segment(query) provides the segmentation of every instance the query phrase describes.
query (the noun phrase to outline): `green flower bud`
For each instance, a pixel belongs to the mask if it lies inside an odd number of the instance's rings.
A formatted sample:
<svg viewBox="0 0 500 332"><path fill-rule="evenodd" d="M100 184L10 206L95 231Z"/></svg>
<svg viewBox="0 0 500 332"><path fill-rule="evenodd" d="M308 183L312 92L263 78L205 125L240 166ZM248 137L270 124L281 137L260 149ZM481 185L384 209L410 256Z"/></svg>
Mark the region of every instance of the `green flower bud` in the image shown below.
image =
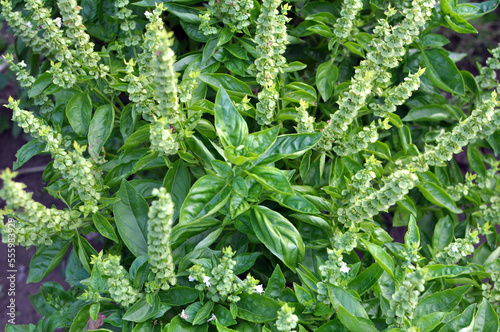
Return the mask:
<svg viewBox="0 0 500 332"><path fill-rule="evenodd" d="M170 194L163 188L153 190L152 194L159 197L157 200L153 201L148 213L149 220L148 223L148 249L149 261L152 270L155 275L154 277L153 288L160 288L165 291L172 285L176 285L175 269L170 244L170 237L173 220L174 206Z"/></svg>

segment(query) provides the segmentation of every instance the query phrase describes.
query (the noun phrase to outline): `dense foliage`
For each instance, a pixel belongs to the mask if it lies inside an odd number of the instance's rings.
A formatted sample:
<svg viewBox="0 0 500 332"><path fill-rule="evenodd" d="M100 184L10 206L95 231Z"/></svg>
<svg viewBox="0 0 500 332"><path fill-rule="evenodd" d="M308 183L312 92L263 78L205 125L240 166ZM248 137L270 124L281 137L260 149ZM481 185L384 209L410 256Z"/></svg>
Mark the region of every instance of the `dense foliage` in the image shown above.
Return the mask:
<svg viewBox="0 0 500 332"><path fill-rule="evenodd" d="M500 68L500 46L479 68L478 77L454 64L465 55L443 49L450 41L436 32L439 27L463 34L477 33L470 21L494 11L499 2L465 3L454 0L358 1L209 0L140 1L68 0L0 0L1 14L16 37L15 53L5 56L24 91L20 100L9 99L13 120L33 138L17 152L16 169L40 152L53 156L42 177L48 193L67 205L65 209L48 208L33 200L9 169L3 171L0 197L7 203L2 215L14 219L15 227L0 224L4 242L38 249L30 265L28 282L38 282L60 264L67 250L71 251L64 270L69 289L49 281L30 300L43 317L37 325L9 325L6 331L52 331L61 326L72 332L99 327L98 331L442 331L500 331L500 238L495 227L500 223L500 184L498 155L500 151L500 85L494 72ZM465 150L469 166L465 177L453 156ZM405 227L406 235L398 243L388 234L388 227ZM85 235L98 231L101 242L89 243Z"/></svg>

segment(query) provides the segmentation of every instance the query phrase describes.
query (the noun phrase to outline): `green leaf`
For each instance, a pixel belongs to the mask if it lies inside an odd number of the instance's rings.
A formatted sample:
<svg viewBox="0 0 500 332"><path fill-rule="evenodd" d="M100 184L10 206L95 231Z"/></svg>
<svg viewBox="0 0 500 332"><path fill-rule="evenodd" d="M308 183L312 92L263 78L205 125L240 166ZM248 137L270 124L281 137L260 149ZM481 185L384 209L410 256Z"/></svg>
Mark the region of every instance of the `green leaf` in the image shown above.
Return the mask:
<svg viewBox="0 0 500 332"><path fill-rule="evenodd" d="M130 308L126 312L122 318L123 320L137 322L144 322L149 319L153 317L158 313L160 305L160 300L158 294L153 297L153 303L149 304L146 300L146 296L144 296Z"/></svg>
<svg viewBox="0 0 500 332"><path fill-rule="evenodd" d="M238 147L248 135L248 129L247 124L243 118L236 109L233 103L224 88L220 88L217 94L215 102L215 126L218 134L224 147L231 146Z"/></svg>
<svg viewBox="0 0 500 332"><path fill-rule="evenodd" d="M465 85L460 72L453 61L449 57L443 49L432 49L421 52L421 57L424 67L426 67L425 74L434 85L443 90L452 93L464 96L465 92Z"/></svg>
<svg viewBox="0 0 500 332"><path fill-rule="evenodd" d="M499 318L495 310L489 302L484 298L483 298L481 303L478 307L476 314L474 318L474 323L473 332L493 332L498 331L499 327Z"/></svg>
<svg viewBox="0 0 500 332"><path fill-rule="evenodd" d="M432 313L438 312L442 312L446 313L450 312L455 309L460 302L463 296L470 290L471 286L460 286L455 288L446 290L429 295L419 302L415 310L415 319L419 320L418 319Z"/></svg>
<svg viewBox="0 0 500 332"><path fill-rule="evenodd" d="M448 15L444 16L445 20L455 32L461 33L463 34L474 33L478 33L478 31L469 23L462 17L455 13L451 13Z"/></svg>
<svg viewBox="0 0 500 332"><path fill-rule="evenodd" d="M331 38L335 37L334 36L333 32L327 26L318 24L319 25L314 25L307 28L307 30L324 37Z"/></svg>
<svg viewBox="0 0 500 332"><path fill-rule="evenodd" d="M244 293L240 295L240 301L237 302L236 305L238 309L237 312L238 317L242 319L250 322L259 323L263 323L273 321L277 319L277 312L281 307L277 302L266 296L255 293L251 294Z"/></svg>
<svg viewBox="0 0 500 332"><path fill-rule="evenodd" d="M191 187L191 181L188 169L184 162L180 159L174 163L168 171L163 181L163 187L171 194L174 205L174 220L178 217L183 203L188 194Z"/></svg>
<svg viewBox="0 0 500 332"><path fill-rule="evenodd" d="M113 211L118 232L123 241L127 247L136 257L147 253L147 226L149 206L142 196L139 195L132 185L131 185L125 180L123 180L118 191L117 196L121 200L114 204Z"/></svg>
<svg viewBox="0 0 500 332"><path fill-rule="evenodd" d="M442 312L433 312L421 318L416 321L415 326L418 327L420 332L429 332L433 330L434 328L440 324L446 314Z"/></svg>
<svg viewBox="0 0 500 332"><path fill-rule="evenodd" d="M385 250L378 246L372 243L365 240L362 240L363 243L367 248L370 253L375 259L380 266L388 273L391 278L394 278L395 268L394 263L391 257Z"/></svg>
<svg viewBox="0 0 500 332"><path fill-rule="evenodd" d="M294 159L299 157L308 150L312 148L319 141L322 136L322 133L312 133L308 134L294 134L278 136L274 143L254 164L268 164L284 158Z"/></svg>
<svg viewBox="0 0 500 332"><path fill-rule="evenodd" d="M29 268L29 272L26 283L34 283L39 282L53 270L57 266L58 266L65 254L71 242L72 241L63 239L53 235L52 240L53 242L50 246L42 245L38 247L35 254L31 260Z"/></svg>
<svg viewBox="0 0 500 332"><path fill-rule="evenodd" d="M415 217L411 214L410 219L408 226L408 230L405 236L405 243L407 247L411 247L415 245L416 243L416 247L419 247L420 243L420 236L418 226L417 228Z"/></svg>
<svg viewBox="0 0 500 332"><path fill-rule="evenodd" d="M225 44L231 40L234 34L229 28L225 28L220 31L217 43L217 47L223 46ZM235 44L230 44L233 45L237 45Z"/></svg>
<svg viewBox="0 0 500 332"><path fill-rule="evenodd" d="M222 222L217 219L212 217L204 218L199 220L190 222L186 224L181 225L177 224L173 227L171 235L170 242L172 249L175 249L188 239L205 231L212 227L219 226Z"/></svg>
<svg viewBox="0 0 500 332"><path fill-rule="evenodd" d="M21 147L16 153L16 160L13 165L13 170L15 170L22 166L34 156L39 154L45 149L46 145L45 143L36 139L32 139Z"/></svg>
<svg viewBox="0 0 500 332"><path fill-rule="evenodd" d="M468 158L470 168L480 176L482 177L486 177L486 168L484 164L482 155L476 147L470 145L468 146L467 147L467 160Z"/></svg>
<svg viewBox="0 0 500 332"><path fill-rule="evenodd" d="M172 3L165 3L164 1L163 5L166 10L176 16L182 21L193 24L200 24L201 20L200 16L202 12L198 10L191 7L186 6Z"/></svg>
<svg viewBox="0 0 500 332"><path fill-rule="evenodd" d="M349 288L357 292L360 296L362 295L377 283L378 280L384 271L378 263L374 263L371 265L357 276L356 278L349 283Z"/></svg>
<svg viewBox="0 0 500 332"><path fill-rule="evenodd" d="M420 191L427 200L436 205L446 208L452 212L459 214L463 211L457 207L455 201L453 201L446 191L434 183L424 181L417 185Z"/></svg>
<svg viewBox="0 0 500 332"><path fill-rule="evenodd" d="M255 132L245 137L243 144L248 150L249 152L254 154L260 156L267 151L276 140L277 139L280 127L279 126L275 126L261 131Z"/></svg>
<svg viewBox="0 0 500 332"><path fill-rule="evenodd" d="M236 324L237 322L233 317L230 311L223 306L224 305L216 304L214 308L214 313L217 318L216 323L220 325L221 326L230 326Z"/></svg>
<svg viewBox="0 0 500 332"><path fill-rule="evenodd" d="M48 72L46 72L42 74L35 80L28 93L28 97L31 99L37 96L42 93L42 91L52 83L52 79L53 75Z"/></svg>
<svg viewBox="0 0 500 332"><path fill-rule="evenodd" d="M340 318L336 318L334 319L329 321L319 327L315 332L345 332L349 331L349 330L345 328L345 327L339 319Z"/></svg>
<svg viewBox="0 0 500 332"><path fill-rule="evenodd" d="M167 330L162 330L165 332L181 332L179 331L186 332L207 332L208 330L208 324L200 325L196 325L194 326L190 323L185 321L178 315L177 314L170 322Z"/></svg>
<svg viewBox="0 0 500 332"><path fill-rule="evenodd" d="M76 315L73 320L70 327L69 332L80 332L86 329L86 328L88 321L88 316L89 312L90 304L88 304L81 308Z"/></svg>
<svg viewBox="0 0 500 332"><path fill-rule="evenodd" d="M166 304L172 306L181 306L189 304L194 302L198 297L200 293L199 291L193 288L185 286L176 286L167 290L168 291L159 292L159 297L162 304Z"/></svg>
<svg viewBox="0 0 500 332"><path fill-rule="evenodd" d="M150 136L150 124L147 124L142 126L130 135L127 139L124 144L118 151L129 149L132 149L142 144L148 140Z"/></svg>
<svg viewBox="0 0 500 332"><path fill-rule="evenodd" d="M235 275L239 275L245 272L251 268L255 263L256 259L259 257L260 253L258 252L254 252L250 253L247 253L241 254L233 258L233 259L236 263L233 269Z"/></svg>
<svg viewBox="0 0 500 332"><path fill-rule="evenodd" d="M236 57L243 60L247 60L249 59L247 53L240 45L236 44L232 44L224 46L225 51L226 50Z"/></svg>
<svg viewBox="0 0 500 332"><path fill-rule="evenodd" d="M452 242L454 234L454 229L453 222L448 214L447 216L440 218L435 227L433 233L432 244L433 248L436 253L440 252L447 246Z"/></svg>
<svg viewBox="0 0 500 332"><path fill-rule="evenodd" d="M83 92L73 96L69 101L66 107L65 113L71 126L77 135L81 136L86 136L87 132L90 122L92 114L92 103L90 97L87 93Z"/></svg>
<svg viewBox="0 0 500 332"><path fill-rule="evenodd" d="M448 108L442 105L436 104L430 104L412 108L408 113L402 120L403 121L426 122L430 122L437 121L435 122L453 120L453 116L450 112Z"/></svg>
<svg viewBox="0 0 500 332"><path fill-rule="evenodd" d="M212 175L207 175L202 177L194 183L185 199L180 212L179 224L184 224L193 222L209 216L217 212L226 202L229 198L231 191L231 186L229 182Z"/></svg>
<svg viewBox="0 0 500 332"><path fill-rule="evenodd" d="M364 308L359 301L358 301L351 295L352 294L343 288L329 284L328 285L329 293L331 297L331 300L334 305L336 309L343 307L349 311L353 316L362 318L369 319L369 318Z"/></svg>
<svg viewBox="0 0 500 332"><path fill-rule="evenodd" d="M95 213L92 217L93 221L94 224L99 233L105 237L117 243L119 242L116 234L113 228L107 219L104 217L99 213Z"/></svg>
<svg viewBox="0 0 500 332"><path fill-rule="evenodd" d="M294 192L287 178L282 171L274 167L266 166L255 166L249 171L245 171L245 173L258 182L263 185L266 189L279 192L285 194L292 195Z"/></svg>
<svg viewBox="0 0 500 332"><path fill-rule="evenodd" d="M95 160L97 160L102 148L108 139L113 129L114 121L114 111L112 105L104 105L99 107L98 107L90 123L89 128L88 136L89 152L90 156Z"/></svg>
<svg viewBox="0 0 500 332"><path fill-rule="evenodd" d="M298 61L294 61L292 62L287 64L287 66L283 68L283 72L287 73L288 72L297 72L307 67L307 65L302 63Z"/></svg>
<svg viewBox="0 0 500 332"><path fill-rule="evenodd" d="M290 209L294 211L300 212L308 214L317 214L321 212L310 202L301 195L297 193L290 195L281 194L277 192L273 193L270 197L281 205Z"/></svg>
<svg viewBox="0 0 500 332"><path fill-rule="evenodd" d="M426 267L427 271L428 271L425 277L425 280L431 280L439 278L453 278L458 276L462 274L468 274L479 270L473 266L465 266L449 265L433 264L435 265L430 265Z"/></svg>
<svg viewBox="0 0 500 332"><path fill-rule="evenodd" d="M286 279L285 278L283 274L279 265L276 265L276 267L273 272L269 279L264 295L273 298L278 298L281 294L281 293L285 288Z"/></svg>
<svg viewBox="0 0 500 332"><path fill-rule="evenodd" d="M352 314L341 305L339 305L337 309L337 315L342 324L347 327L351 331L358 331L377 332L378 330L373 326L368 324L363 321L359 320L357 317Z"/></svg>
<svg viewBox="0 0 500 332"><path fill-rule="evenodd" d="M203 305L198 311L192 321L193 325L200 325L206 322L207 319L214 306L214 302L213 301L209 301Z"/></svg>
<svg viewBox="0 0 500 332"><path fill-rule="evenodd" d="M460 331L470 326L473 320L474 311L476 304L472 304L466 308L464 312L447 322L438 332L453 332Z"/></svg>
<svg viewBox="0 0 500 332"><path fill-rule="evenodd" d="M316 85L319 92L325 102L330 98L333 93L334 87L337 83L338 71L338 67L328 62L324 63L320 64L317 70L316 75Z"/></svg>
<svg viewBox="0 0 500 332"><path fill-rule="evenodd" d="M217 73L215 74L202 73L198 78L213 88L217 91L222 87L226 90L241 96L248 95L254 96L250 87L245 83L237 79L230 75Z"/></svg>
<svg viewBox="0 0 500 332"><path fill-rule="evenodd" d="M266 207L260 206L254 206L253 208L238 216L238 220L242 218L244 223L250 224L257 237L270 251L287 265L290 269L294 270L297 264L301 262L304 256L305 246L299 233L293 225L285 218L280 214Z"/></svg>

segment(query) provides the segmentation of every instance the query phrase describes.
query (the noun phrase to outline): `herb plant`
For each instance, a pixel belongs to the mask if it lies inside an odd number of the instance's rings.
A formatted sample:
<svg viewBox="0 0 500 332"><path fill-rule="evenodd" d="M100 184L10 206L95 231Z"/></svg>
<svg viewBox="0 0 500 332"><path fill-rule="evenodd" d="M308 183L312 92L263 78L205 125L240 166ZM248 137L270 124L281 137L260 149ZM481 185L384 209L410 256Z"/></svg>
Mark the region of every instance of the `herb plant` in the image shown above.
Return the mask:
<svg viewBox="0 0 500 332"><path fill-rule="evenodd" d="M32 199L22 183L15 182L16 171L3 170L0 196L7 203L2 215L14 219L15 227L0 224L4 242L38 249L30 265L28 282L38 282L60 264L67 250L71 252L64 270L69 288L46 282L31 300L43 317L36 325L8 325L7 331L85 331L98 324L98 331L322 331L499 331L500 252L497 228L500 218L500 184L498 156L500 152L500 105L496 72L500 67L500 47L494 48L476 77L455 64L464 55L444 49L449 42L438 29L451 29L460 34L477 33L470 21L496 10L498 0L470 4L453 0L358 1L209 0L140 1L64 0L1 0L1 14L16 37L16 53L4 56L25 92L20 100L9 99L13 120L33 138L17 152L16 170L37 153L51 154L53 160L41 175L47 192L67 206L63 209L45 207ZM466 150L468 165L466 176L453 156ZM393 239L388 232L395 227L405 227L404 239ZM101 242L89 243L85 235L98 231Z"/></svg>

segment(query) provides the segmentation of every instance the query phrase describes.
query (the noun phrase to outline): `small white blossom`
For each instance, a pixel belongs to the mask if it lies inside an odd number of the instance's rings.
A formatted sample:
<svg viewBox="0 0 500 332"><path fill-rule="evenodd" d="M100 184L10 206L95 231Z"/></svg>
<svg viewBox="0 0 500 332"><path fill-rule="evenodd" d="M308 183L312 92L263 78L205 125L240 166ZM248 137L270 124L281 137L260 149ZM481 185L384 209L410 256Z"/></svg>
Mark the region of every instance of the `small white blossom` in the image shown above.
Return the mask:
<svg viewBox="0 0 500 332"><path fill-rule="evenodd" d="M187 314L186 314L184 309L183 309L180 315L181 318L185 320L187 320L189 318Z"/></svg>
<svg viewBox="0 0 500 332"><path fill-rule="evenodd" d="M340 271L344 273L348 273L349 272L351 268L347 266L348 265L344 262L343 261L340 269Z"/></svg>
<svg viewBox="0 0 500 332"><path fill-rule="evenodd" d="M255 286L255 291L260 294L263 294L264 292L263 285L260 284L260 285Z"/></svg>
<svg viewBox="0 0 500 332"><path fill-rule="evenodd" d="M208 322L212 321L216 319L216 317L213 313L211 317L212 318L210 318L206 321Z"/></svg>
<svg viewBox="0 0 500 332"><path fill-rule="evenodd" d="M58 17L54 19L55 24L56 22L57 27L61 28L62 25L62 21L60 17Z"/></svg>
<svg viewBox="0 0 500 332"><path fill-rule="evenodd" d="M203 276L203 283L208 287L210 287L211 284L209 280L211 279L211 277L205 276Z"/></svg>
<svg viewBox="0 0 500 332"><path fill-rule="evenodd" d="M192 282L196 280L193 276L189 275L188 277L188 281Z"/></svg>
<svg viewBox="0 0 500 332"><path fill-rule="evenodd" d="M24 68L28 66L26 64L23 59L19 64L19 66Z"/></svg>
<svg viewBox="0 0 500 332"><path fill-rule="evenodd" d="M459 252L458 248L456 244L454 244L451 249L453 251L451 252L458 253Z"/></svg>
<svg viewBox="0 0 500 332"><path fill-rule="evenodd" d="M26 25L28 28L32 28L32 24L29 20L26 24Z"/></svg>
<svg viewBox="0 0 500 332"><path fill-rule="evenodd" d="M144 15L147 16L151 15L152 14L148 11L145 11Z"/></svg>

